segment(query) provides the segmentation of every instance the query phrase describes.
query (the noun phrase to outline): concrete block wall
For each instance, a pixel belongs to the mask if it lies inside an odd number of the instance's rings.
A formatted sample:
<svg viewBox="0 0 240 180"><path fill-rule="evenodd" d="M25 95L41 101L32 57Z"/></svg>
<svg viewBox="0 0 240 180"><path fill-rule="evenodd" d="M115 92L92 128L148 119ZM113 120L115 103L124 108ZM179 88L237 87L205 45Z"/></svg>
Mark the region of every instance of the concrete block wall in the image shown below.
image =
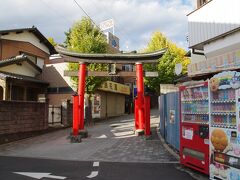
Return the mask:
<svg viewBox="0 0 240 180"><path fill-rule="evenodd" d="M48 128L48 103L33 102L13 101L0 101L0 135L7 134L11 134L23 132L37 131L44 130Z"/></svg>

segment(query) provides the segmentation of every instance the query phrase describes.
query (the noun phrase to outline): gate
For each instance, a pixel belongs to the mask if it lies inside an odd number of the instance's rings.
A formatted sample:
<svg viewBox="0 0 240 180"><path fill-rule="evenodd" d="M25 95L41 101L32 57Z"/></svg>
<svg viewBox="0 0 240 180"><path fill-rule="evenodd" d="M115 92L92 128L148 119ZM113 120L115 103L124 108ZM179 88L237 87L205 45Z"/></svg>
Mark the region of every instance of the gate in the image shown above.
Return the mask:
<svg viewBox="0 0 240 180"><path fill-rule="evenodd" d="M62 106L59 106L49 105L49 110L48 121L49 125L54 125L58 124L58 125L63 123L62 120Z"/></svg>

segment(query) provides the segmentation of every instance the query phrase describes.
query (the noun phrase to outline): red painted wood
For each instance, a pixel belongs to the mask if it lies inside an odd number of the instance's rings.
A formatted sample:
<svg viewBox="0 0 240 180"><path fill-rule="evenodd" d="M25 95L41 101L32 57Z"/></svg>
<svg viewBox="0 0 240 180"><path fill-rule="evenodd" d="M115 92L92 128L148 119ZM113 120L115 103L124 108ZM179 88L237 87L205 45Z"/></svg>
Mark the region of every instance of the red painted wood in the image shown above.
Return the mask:
<svg viewBox="0 0 240 180"><path fill-rule="evenodd" d="M79 63L79 75L78 73L79 77L78 87L79 97L79 129L82 130L84 129L84 101L85 87L86 81L85 83L86 75L86 65L85 63L81 63L80 65Z"/></svg>

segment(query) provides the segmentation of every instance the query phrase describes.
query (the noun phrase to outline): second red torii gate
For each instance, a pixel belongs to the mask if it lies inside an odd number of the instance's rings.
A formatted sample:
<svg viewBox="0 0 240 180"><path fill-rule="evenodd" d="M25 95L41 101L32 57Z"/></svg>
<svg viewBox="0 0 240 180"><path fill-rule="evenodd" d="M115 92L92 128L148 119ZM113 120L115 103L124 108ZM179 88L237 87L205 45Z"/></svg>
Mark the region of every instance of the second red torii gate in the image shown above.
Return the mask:
<svg viewBox="0 0 240 180"><path fill-rule="evenodd" d="M162 57L166 51L166 49L162 49L162 50L150 53L138 54L91 54L71 52L61 47L56 47L57 51L64 60L66 62L72 62L79 63L79 68L78 75L79 79L78 86L78 95L75 94L73 104L74 102L73 113L73 136L77 137L79 134L79 130L84 130L84 97L85 89L86 67L86 63L94 63L113 64L111 63L118 64L136 64L136 76L137 94L137 98L135 101L135 130L140 132L145 130L145 135L150 135L150 113L148 118L146 115L146 111L150 112L150 106L146 110L146 105L150 105L150 100L145 98L144 94L143 71L143 63L156 63L158 59ZM146 119L148 122L145 123ZM117 73L114 75L118 75Z"/></svg>

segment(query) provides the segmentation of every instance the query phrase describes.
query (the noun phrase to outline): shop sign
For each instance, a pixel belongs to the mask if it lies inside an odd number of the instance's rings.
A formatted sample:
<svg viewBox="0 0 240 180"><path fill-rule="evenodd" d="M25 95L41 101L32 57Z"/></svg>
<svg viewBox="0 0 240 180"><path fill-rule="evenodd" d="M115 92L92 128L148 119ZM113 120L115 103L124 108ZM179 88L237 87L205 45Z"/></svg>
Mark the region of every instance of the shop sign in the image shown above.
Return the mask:
<svg viewBox="0 0 240 180"><path fill-rule="evenodd" d="M122 84L110 81L106 81L106 83L105 81L99 89L100 90L111 92L123 94L130 95L130 87Z"/></svg>
<svg viewBox="0 0 240 180"><path fill-rule="evenodd" d="M202 61L197 63L189 64L188 67L188 75L191 76L207 73L215 72L219 72L225 70L232 70L240 68L240 50L235 51L231 52L222 55L207 59L206 61Z"/></svg>
<svg viewBox="0 0 240 180"><path fill-rule="evenodd" d="M114 24L114 20L112 19L108 19L110 20L107 20L103 22L100 23L100 29L104 31L105 30L112 28L113 28Z"/></svg>

